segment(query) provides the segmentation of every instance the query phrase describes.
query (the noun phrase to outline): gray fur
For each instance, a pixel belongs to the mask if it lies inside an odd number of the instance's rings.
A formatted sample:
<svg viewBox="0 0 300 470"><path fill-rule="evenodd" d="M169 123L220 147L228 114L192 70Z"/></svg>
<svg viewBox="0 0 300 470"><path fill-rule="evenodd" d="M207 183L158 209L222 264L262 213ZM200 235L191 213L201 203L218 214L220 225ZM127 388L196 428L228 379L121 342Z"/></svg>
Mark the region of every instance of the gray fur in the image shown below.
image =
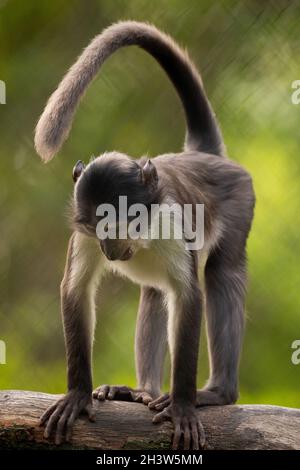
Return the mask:
<svg viewBox="0 0 300 470"><path fill-rule="evenodd" d="M184 296L182 292L178 292L175 299L176 309L169 321L169 328L174 329L173 344L170 344L171 356L172 360L171 381L172 399L176 402L182 403L194 406L196 398L196 387L197 367L200 329L202 316L202 293L199 286L197 271L197 265L196 254L194 254L191 265L191 283L189 287L189 291Z"/></svg>
<svg viewBox="0 0 300 470"><path fill-rule="evenodd" d="M141 292L139 310L136 327L135 347L136 369L138 388L147 392L154 398L158 397L161 391L161 385L164 361L167 343L167 310L165 304L163 293L156 289L147 287L142 287Z"/></svg>
<svg viewBox="0 0 300 470"><path fill-rule="evenodd" d="M200 150L222 155L225 151L221 133L213 112L204 92L200 76L188 56L170 37L148 24L131 21L124 21L110 26L99 35L95 37L76 62L70 69L50 98L36 128L35 137L35 145L37 152L45 162L52 159L68 136L77 106L87 87L94 78L105 60L118 49L125 46L138 45L152 55L161 65L175 86L184 106L188 127L185 148L191 150Z"/></svg>
<svg viewBox="0 0 300 470"><path fill-rule="evenodd" d="M94 396L100 399L128 396L145 404L154 399L148 406L162 412L154 417L155 423L169 418L175 425L173 448L177 450L182 433L184 434L184 448L198 449L203 443L203 428L195 412L195 405L217 405L236 402L238 394L238 367L244 328L244 305L246 289L246 243L252 222L255 199L250 175L240 166L224 156L224 146L219 128L202 86L200 77L185 53L167 36L152 26L134 22L122 22L110 27L94 39L65 77L51 98L37 126L35 144L44 161L51 159L68 135L75 110L80 98L106 58L121 46L136 44L152 54L164 69L178 91L186 113L187 129L185 152L178 154L161 155L148 162L143 158L137 162L126 155L112 152L95 159L85 167L81 163L73 174L75 182L73 213L74 234L71 239L62 291L62 305L68 364L68 392L62 405L60 401L45 413L42 422L48 421L46 435L53 429L59 437L64 425L68 430L81 410L90 410L91 388L91 356L94 321L92 300L96 286L95 278L100 265L119 273L142 285L136 333L136 362L138 390L120 387L101 386ZM127 196L129 205L140 202L147 205L170 201L181 204L205 204L205 251L207 256L204 291L200 291L198 279L198 260L204 259L201 252L188 252L180 245L164 240L145 247L131 241L129 247L121 240L98 241L95 232L97 221L95 209L103 202L114 204L120 195ZM203 390L196 391L196 377L200 328L205 297L211 371L209 382ZM159 397L167 336L171 355L171 390L169 396Z"/></svg>
<svg viewBox="0 0 300 470"><path fill-rule="evenodd" d="M74 252L74 236L70 238L67 260L67 264L64 278L61 285L61 305L67 356L68 376L68 390L72 390L77 388L85 390L88 394L92 392L92 376L91 371L92 341L93 335L91 335L88 327L89 321L87 314L92 315L92 312L87 312L86 306L84 305L85 297L84 293L79 297L72 292L69 288L72 269L72 265L76 259L76 255Z"/></svg>

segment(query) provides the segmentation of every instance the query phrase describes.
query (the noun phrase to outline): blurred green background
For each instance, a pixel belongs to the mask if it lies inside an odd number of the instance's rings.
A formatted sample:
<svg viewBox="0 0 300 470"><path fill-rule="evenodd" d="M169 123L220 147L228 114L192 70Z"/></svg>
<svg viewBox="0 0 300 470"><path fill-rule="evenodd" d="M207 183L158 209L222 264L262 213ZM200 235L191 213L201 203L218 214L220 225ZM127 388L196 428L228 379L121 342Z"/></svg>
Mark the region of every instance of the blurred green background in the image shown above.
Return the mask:
<svg viewBox="0 0 300 470"><path fill-rule="evenodd" d="M149 21L166 31L187 48L202 74L206 89L221 124L230 157L244 165L253 175L257 199L255 221L248 245L250 276L247 310L248 321L240 374L240 403L266 403L300 407L300 367L291 363L291 343L300 337L300 257L299 212L300 190L299 125L300 107L291 103L291 83L300 77L299 47L300 6L298 1L274 1L140 0L114 1L104 0L44 1L0 0L0 77L7 85L7 105L0 105L0 237L0 338L7 343L7 365L0 365L0 388L5 389L25 389L60 393L65 390L65 360L59 301L59 285L63 271L67 241L70 234L65 215L68 200L72 190L71 168L78 159L86 160L107 150L116 149L137 157L146 153L152 155L181 149L184 136L184 121L181 107L173 89L154 60L135 47L118 51L104 66L101 73L88 91L78 111L70 137L59 156L46 166L41 163L33 148L34 127L46 101L68 68L93 36L111 23L121 19L133 19ZM98 320L94 356L94 386L103 383L135 385L134 362L134 329L139 293L138 287L118 278L109 277L99 297ZM201 387L208 375L206 346L203 334L198 381ZM167 366L165 388L168 384Z"/></svg>

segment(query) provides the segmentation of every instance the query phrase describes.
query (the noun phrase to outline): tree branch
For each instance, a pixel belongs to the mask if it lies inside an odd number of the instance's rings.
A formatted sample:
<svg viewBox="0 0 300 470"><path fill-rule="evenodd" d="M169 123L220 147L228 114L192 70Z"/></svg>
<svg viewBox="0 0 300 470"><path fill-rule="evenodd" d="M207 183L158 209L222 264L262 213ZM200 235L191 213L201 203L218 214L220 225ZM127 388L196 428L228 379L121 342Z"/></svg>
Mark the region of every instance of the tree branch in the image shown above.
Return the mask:
<svg viewBox="0 0 300 470"><path fill-rule="evenodd" d="M300 449L300 410L275 406L261 405L230 405L232 406L205 407L198 410L207 435L208 449ZM94 399L94 405L96 412L96 423L90 423L83 417L76 422L71 443L60 445L58 449L82 449L115 450L138 449L146 450L151 449L169 449L172 435L172 427L170 423L159 425L152 424L153 413L145 405L126 402L108 401L101 403ZM34 392L16 391L2 391L0 395L0 448L25 448L42 449L57 448L52 441L43 438L43 429L39 427L39 417L46 408L57 400L60 396Z"/></svg>

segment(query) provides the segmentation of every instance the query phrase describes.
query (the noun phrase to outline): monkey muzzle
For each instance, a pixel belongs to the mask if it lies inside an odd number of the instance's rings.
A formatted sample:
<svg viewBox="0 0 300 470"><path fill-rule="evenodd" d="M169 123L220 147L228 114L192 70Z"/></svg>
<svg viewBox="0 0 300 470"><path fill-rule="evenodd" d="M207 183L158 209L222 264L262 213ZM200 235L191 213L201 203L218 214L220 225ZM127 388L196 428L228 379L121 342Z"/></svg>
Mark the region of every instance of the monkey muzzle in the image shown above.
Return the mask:
<svg viewBox="0 0 300 470"><path fill-rule="evenodd" d="M122 244L119 241L106 239L107 240L101 240L100 242L100 246L101 250L107 259L111 261L117 261L115 260L125 261L129 260L133 255L134 254L133 250L130 246Z"/></svg>

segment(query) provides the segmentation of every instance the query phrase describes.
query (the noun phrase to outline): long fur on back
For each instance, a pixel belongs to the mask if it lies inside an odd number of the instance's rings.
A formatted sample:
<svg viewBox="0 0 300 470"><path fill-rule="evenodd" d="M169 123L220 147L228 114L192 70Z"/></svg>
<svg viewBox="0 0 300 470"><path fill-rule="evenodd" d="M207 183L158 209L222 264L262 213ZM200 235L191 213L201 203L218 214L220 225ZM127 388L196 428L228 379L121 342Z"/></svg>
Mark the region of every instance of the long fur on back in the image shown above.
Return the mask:
<svg viewBox="0 0 300 470"><path fill-rule="evenodd" d="M119 48L131 45L136 45L144 49L156 59L165 71L178 92L184 108L187 122L187 131L184 149L202 151L219 155L223 155L225 151L222 136L214 114L203 88L200 76L187 54L167 35L151 25L133 21L123 21L112 25L94 38L65 76L49 100L38 122L35 133L35 145L37 152L46 163L57 153L69 134L76 109L81 98L90 83L96 75L104 61Z"/></svg>

